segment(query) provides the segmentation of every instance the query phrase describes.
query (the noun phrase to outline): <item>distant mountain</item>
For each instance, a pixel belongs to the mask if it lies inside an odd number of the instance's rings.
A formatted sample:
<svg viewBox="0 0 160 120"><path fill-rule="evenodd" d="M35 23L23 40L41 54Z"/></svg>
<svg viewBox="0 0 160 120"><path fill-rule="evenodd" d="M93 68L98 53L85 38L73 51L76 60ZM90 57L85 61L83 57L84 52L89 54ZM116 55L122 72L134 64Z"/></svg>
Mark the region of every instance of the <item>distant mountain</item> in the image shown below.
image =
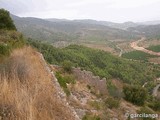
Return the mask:
<svg viewBox="0 0 160 120"><path fill-rule="evenodd" d="M81 23L90 24L102 25L114 28L123 29L124 30L130 27L135 27L139 25L138 23L131 22L117 23L106 21L100 21L89 19L86 19L82 20L73 20L71 21L73 22L77 22ZM61 19L45 19L52 22L63 21L70 21L72 20Z"/></svg>
<svg viewBox="0 0 160 120"><path fill-rule="evenodd" d="M132 27L127 29L128 31L133 32L136 34L136 33L140 35L143 35L150 39L160 39L160 24L156 25L151 25L145 26L147 25L141 25L136 27Z"/></svg>
<svg viewBox="0 0 160 120"><path fill-rule="evenodd" d="M146 25L155 25L160 24L160 20L156 20L158 21L148 21L139 23L139 24Z"/></svg>
<svg viewBox="0 0 160 120"><path fill-rule="evenodd" d="M12 15L12 17L18 30L23 33L26 37L29 37L37 40L41 40L51 42L65 41L74 42L97 42L109 40L124 39L126 40L130 39L134 39L138 37L134 34L125 30L108 27L106 24L109 22L100 22L92 20L92 23L91 20L73 20L75 21L66 20L50 19L46 20L42 19L29 17L23 18Z"/></svg>

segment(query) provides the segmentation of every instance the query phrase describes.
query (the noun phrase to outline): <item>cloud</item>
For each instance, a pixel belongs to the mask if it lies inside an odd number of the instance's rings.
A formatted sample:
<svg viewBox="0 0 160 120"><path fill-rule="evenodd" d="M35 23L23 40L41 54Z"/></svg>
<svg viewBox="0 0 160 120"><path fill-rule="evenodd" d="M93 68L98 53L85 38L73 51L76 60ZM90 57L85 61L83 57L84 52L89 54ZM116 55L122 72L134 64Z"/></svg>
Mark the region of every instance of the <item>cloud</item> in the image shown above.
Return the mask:
<svg viewBox="0 0 160 120"><path fill-rule="evenodd" d="M112 0L114 1L114 5L113 3L111 7L116 8L133 8L146 6L151 5L155 3L160 2L160 0Z"/></svg>
<svg viewBox="0 0 160 120"><path fill-rule="evenodd" d="M28 16L44 18L57 18L78 19L85 19L83 18L89 19L93 19L111 21L115 21L119 22L131 20L135 21L144 20L156 19L158 15L159 17L160 15L160 11L159 7L160 3L160 0L53 0L4 0L0 0L0 7L8 10L12 13L16 15L23 16Z"/></svg>
<svg viewBox="0 0 160 120"><path fill-rule="evenodd" d="M86 6L90 5L90 6L94 5L105 4L107 5L113 3L111 0L82 0L80 1L69 3L65 6L72 7L79 7Z"/></svg>

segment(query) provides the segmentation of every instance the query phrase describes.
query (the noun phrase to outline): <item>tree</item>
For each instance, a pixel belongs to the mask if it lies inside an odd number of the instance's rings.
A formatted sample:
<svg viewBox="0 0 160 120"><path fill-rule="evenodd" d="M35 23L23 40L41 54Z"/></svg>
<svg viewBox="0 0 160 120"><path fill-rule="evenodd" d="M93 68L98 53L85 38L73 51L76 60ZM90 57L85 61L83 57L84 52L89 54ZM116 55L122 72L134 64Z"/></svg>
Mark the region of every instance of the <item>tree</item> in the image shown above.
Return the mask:
<svg viewBox="0 0 160 120"><path fill-rule="evenodd" d="M144 88L137 86L136 86L127 85L123 87L123 92L125 96L124 99L128 101L134 103L132 104L140 105L144 105L145 101L147 97L147 92Z"/></svg>
<svg viewBox="0 0 160 120"><path fill-rule="evenodd" d="M16 30L16 28L14 24L12 18L11 20L10 13L9 12L3 9L0 9L0 29L14 30Z"/></svg>

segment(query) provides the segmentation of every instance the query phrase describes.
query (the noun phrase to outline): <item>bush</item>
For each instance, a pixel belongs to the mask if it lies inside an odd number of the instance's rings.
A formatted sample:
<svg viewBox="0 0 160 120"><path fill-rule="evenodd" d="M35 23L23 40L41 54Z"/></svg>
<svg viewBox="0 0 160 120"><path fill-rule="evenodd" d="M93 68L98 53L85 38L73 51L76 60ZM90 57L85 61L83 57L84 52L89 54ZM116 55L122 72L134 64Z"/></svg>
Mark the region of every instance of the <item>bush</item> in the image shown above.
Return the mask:
<svg viewBox="0 0 160 120"><path fill-rule="evenodd" d="M120 90L110 81L108 81L107 84L107 88L110 95L115 98L122 98L123 95L121 90Z"/></svg>
<svg viewBox="0 0 160 120"><path fill-rule="evenodd" d="M7 11L3 9L0 9L0 29L14 30L16 30L16 28L10 16L10 13Z"/></svg>
<svg viewBox="0 0 160 120"><path fill-rule="evenodd" d="M56 74L55 75L60 85L63 89L67 96L71 95L70 94L70 92L67 86L67 83L70 84L68 83L75 84L75 81L74 76L70 75L63 75L63 76L59 73L61 72L56 72Z"/></svg>
<svg viewBox="0 0 160 120"><path fill-rule="evenodd" d="M10 47L5 44L0 44L0 56L8 56L10 53Z"/></svg>
<svg viewBox="0 0 160 120"><path fill-rule="evenodd" d="M69 74L70 75L64 75L63 78L65 81L65 82L69 84L70 83L75 84L76 82L75 77L74 76Z"/></svg>
<svg viewBox="0 0 160 120"><path fill-rule="evenodd" d="M144 105L145 101L147 98L147 92L144 88L137 86L136 86L127 85L123 87L123 91L125 96L124 99L128 101L134 103L132 104L140 105Z"/></svg>
<svg viewBox="0 0 160 120"><path fill-rule="evenodd" d="M99 116L93 115L87 115L89 114L85 115L82 119L83 120L101 120Z"/></svg>
<svg viewBox="0 0 160 120"><path fill-rule="evenodd" d="M112 109L113 108L118 108L120 104L120 101L117 99L115 99L111 97L109 98L107 98L105 102L106 103L108 108Z"/></svg>
<svg viewBox="0 0 160 120"><path fill-rule="evenodd" d="M72 63L69 61L64 61L62 64L62 66L65 72L69 72L70 73L72 69Z"/></svg>
<svg viewBox="0 0 160 120"><path fill-rule="evenodd" d="M89 105L90 105L97 110L100 110L103 106L102 102L98 101L89 101Z"/></svg>
<svg viewBox="0 0 160 120"><path fill-rule="evenodd" d="M160 101L158 100L154 100L150 105L149 103L149 107L156 111L160 111Z"/></svg>

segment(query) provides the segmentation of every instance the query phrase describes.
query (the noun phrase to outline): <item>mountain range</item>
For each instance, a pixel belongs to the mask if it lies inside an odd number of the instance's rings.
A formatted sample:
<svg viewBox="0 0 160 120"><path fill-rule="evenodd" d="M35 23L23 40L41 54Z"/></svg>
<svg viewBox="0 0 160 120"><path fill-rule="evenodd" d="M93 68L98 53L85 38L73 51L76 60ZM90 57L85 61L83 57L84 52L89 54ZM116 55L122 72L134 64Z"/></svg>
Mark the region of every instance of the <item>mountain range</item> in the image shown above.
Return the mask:
<svg viewBox="0 0 160 120"><path fill-rule="evenodd" d="M76 20L56 19L53 18L49 19L44 19L29 17L20 17L13 15L12 14L12 18L18 30L23 33L25 37L30 38L36 40L40 40L40 41L53 43L60 42L85 43L87 42L94 43L105 42L109 40L128 40L139 39L141 35L145 35L142 33L144 33L146 29L141 30L138 28L149 27L150 30L150 26L147 24L151 24L154 30L154 26L158 28L156 34L156 35L149 34L149 36L153 36L151 37L157 36L160 32L159 33L160 26L154 24L159 23L160 21L155 21L140 23L129 22L121 23L116 23L105 21L98 21L89 19L83 20Z"/></svg>

